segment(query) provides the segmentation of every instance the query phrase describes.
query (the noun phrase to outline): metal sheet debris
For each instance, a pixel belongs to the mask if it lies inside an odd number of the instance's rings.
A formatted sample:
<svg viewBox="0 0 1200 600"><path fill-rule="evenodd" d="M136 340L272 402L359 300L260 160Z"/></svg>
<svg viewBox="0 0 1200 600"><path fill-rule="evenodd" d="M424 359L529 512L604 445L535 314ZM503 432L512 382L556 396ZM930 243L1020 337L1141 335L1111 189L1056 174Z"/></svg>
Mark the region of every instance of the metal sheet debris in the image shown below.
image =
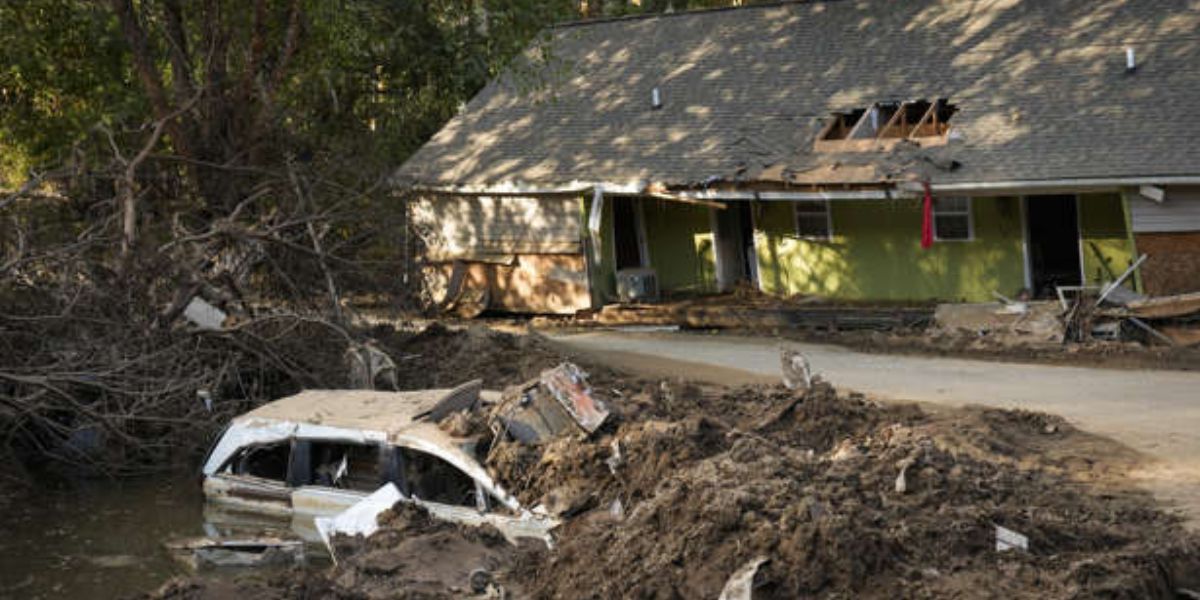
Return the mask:
<svg viewBox="0 0 1200 600"><path fill-rule="evenodd" d="M314 522L320 537L332 554L331 538L334 533L352 536L361 535L368 537L377 531L379 514L391 508L405 497L393 483L388 483L377 490L352 507L333 517L317 517Z"/></svg>
<svg viewBox="0 0 1200 600"><path fill-rule="evenodd" d="M433 422L440 422L452 413L474 409L478 406L481 398L483 379L476 379L462 384L454 388L426 412L415 416L413 420L426 418Z"/></svg>
<svg viewBox="0 0 1200 600"><path fill-rule="evenodd" d="M541 374L540 381L554 396L581 427L589 433L593 432L602 424L609 414L606 406L599 400L594 398L587 384L587 374L577 366L571 363L564 363L552 369L545 371Z"/></svg>
<svg viewBox="0 0 1200 600"><path fill-rule="evenodd" d="M523 443L533 444L581 430L586 433L592 433L603 424L610 413L602 400L593 396L591 388L587 385L587 374L573 363L562 363L556 367L542 372L538 380L507 390L501 404L493 415L493 426L497 431Z"/></svg>

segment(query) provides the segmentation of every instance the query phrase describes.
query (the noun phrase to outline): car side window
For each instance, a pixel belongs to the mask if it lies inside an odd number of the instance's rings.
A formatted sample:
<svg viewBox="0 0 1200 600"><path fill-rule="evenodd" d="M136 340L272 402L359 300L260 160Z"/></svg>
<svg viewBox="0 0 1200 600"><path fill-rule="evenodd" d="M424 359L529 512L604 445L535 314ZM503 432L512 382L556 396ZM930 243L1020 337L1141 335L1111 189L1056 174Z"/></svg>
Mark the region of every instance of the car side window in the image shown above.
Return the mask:
<svg viewBox="0 0 1200 600"><path fill-rule="evenodd" d="M479 508L486 506L478 496L478 491L475 480L448 462L434 455L409 448L396 448L390 472L392 481L407 495L424 501L441 504Z"/></svg>
<svg viewBox="0 0 1200 600"><path fill-rule="evenodd" d="M290 442L281 442L279 443L253 446L242 449L230 463L230 471L236 475L250 476L274 481L283 482L287 479L290 453Z"/></svg>
<svg viewBox="0 0 1200 600"><path fill-rule="evenodd" d="M297 440L289 481L293 486L307 485L366 492L374 492L384 483L381 467L381 446L374 444L360 444L321 440Z"/></svg>

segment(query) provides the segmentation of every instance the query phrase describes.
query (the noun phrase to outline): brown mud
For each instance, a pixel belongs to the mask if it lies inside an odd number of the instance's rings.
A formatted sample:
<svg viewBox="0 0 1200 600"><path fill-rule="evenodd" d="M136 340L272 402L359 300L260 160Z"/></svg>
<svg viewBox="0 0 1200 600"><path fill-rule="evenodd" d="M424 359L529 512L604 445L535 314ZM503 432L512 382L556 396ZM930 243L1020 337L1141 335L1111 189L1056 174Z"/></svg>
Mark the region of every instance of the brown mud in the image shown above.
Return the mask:
<svg viewBox="0 0 1200 600"><path fill-rule="evenodd" d="M912 404L875 403L822 382L803 395L778 386L721 387L676 380L639 380L594 367L592 384L609 402L616 418L588 439L561 439L537 448L506 443L494 451L488 467L527 506L543 505L563 518L553 549L507 546L492 532L462 530L401 508L385 518L383 531L367 541L340 547L341 564L331 569L207 584L197 580L173 581L155 597L201 598L220 591L264 597L393 598L471 596L464 570L484 567L513 598L716 598L732 572L755 558L767 558L756 578L755 598L1033 597L1040 598L1173 598L1179 589L1200 590L1200 541L1126 478L1141 457L1112 441L1078 431L1062 419L1046 414L981 408L929 411ZM460 332L438 329L411 339L412 373L426 378L421 384L445 385L488 374L493 384L519 381L562 358L537 340L479 330ZM1028 551L994 549L997 525L1028 536Z"/></svg>

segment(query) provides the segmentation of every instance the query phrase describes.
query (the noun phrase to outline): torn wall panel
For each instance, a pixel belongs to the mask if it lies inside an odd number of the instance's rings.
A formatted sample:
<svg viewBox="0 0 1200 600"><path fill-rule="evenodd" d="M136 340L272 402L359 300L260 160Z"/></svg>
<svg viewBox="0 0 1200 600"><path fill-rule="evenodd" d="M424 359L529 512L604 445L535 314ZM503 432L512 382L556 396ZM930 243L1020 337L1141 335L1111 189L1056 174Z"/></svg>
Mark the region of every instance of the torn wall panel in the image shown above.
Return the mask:
<svg viewBox="0 0 1200 600"><path fill-rule="evenodd" d="M1135 243L1139 253L1145 253L1150 257L1140 270L1145 293L1154 296L1165 296L1200 291L1200 232L1163 232L1159 233L1135 233Z"/></svg>
<svg viewBox="0 0 1200 600"><path fill-rule="evenodd" d="M507 261L465 263L461 294L472 297L486 297L487 308L515 312L561 314L571 314L591 307L591 298L584 255L580 254L522 254L508 257ZM448 292L455 266L452 262L426 265L424 275L428 286L435 290L434 297L440 299Z"/></svg>

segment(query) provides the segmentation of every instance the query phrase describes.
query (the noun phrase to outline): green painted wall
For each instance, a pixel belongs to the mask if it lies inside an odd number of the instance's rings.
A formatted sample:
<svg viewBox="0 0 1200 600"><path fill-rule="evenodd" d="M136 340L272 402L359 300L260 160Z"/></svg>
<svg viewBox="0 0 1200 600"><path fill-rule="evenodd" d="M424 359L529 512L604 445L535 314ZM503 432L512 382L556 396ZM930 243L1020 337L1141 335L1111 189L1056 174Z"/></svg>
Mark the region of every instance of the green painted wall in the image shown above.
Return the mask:
<svg viewBox="0 0 1200 600"><path fill-rule="evenodd" d="M1127 231L1126 217L1123 198L1117 193L1107 194L1087 194L1079 196L1080 227L1083 240L1083 258L1085 279L1088 284L1098 284L1118 278L1133 262L1133 249Z"/></svg>
<svg viewBox="0 0 1200 600"><path fill-rule="evenodd" d="M653 199L643 199L642 207L650 265L656 270L661 290L668 292L710 292L716 290L715 261L709 211L707 207Z"/></svg>
<svg viewBox="0 0 1200 600"><path fill-rule="evenodd" d="M793 205L787 202L765 202L755 205L756 245L760 278L764 291L777 294L812 294L846 299L991 301L993 290L1011 296L1024 287L1023 233L1019 198L1012 197L972 198L974 240L961 242L938 242L929 250L920 249L921 201L916 199L889 201L835 201L831 204L834 238L826 242L800 239L794 234ZM644 198L642 207L650 265L656 269L663 292L711 292L716 290L715 265L709 208ZM1080 196L1080 222L1084 245L1084 268L1089 284L1110 280L1109 270L1119 275L1133 260L1123 199L1117 194L1090 194ZM593 293L600 304L616 298L611 204L606 203L602 223L602 244L599 263L591 262ZM592 199L587 196L581 204L584 226Z"/></svg>
<svg viewBox="0 0 1200 600"><path fill-rule="evenodd" d="M713 240L707 207L650 199L640 199L642 208L650 266L656 269L659 279L660 289L664 292L710 292L716 289ZM589 252L593 301L599 305L616 300L614 237L612 204L606 201L602 210L601 245L598 263ZM587 217L590 213L592 200L589 195L581 202L581 216L584 231L587 236Z"/></svg>
<svg viewBox="0 0 1200 600"><path fill-rule="evenodd" d="M793 206L786 202L764 202L758 210L756 245L762 289L777 294L812 294L849 299L898 300L923 300L927 299L981 301L991 300L993 290L1011 296L1024 286L1023 232L1017 198L973 198L974 241L939 242L926 251L920 247L921 201L914 199L887 201L832 201L833 240L824 242L801 239L794 235Z"/></svg>

